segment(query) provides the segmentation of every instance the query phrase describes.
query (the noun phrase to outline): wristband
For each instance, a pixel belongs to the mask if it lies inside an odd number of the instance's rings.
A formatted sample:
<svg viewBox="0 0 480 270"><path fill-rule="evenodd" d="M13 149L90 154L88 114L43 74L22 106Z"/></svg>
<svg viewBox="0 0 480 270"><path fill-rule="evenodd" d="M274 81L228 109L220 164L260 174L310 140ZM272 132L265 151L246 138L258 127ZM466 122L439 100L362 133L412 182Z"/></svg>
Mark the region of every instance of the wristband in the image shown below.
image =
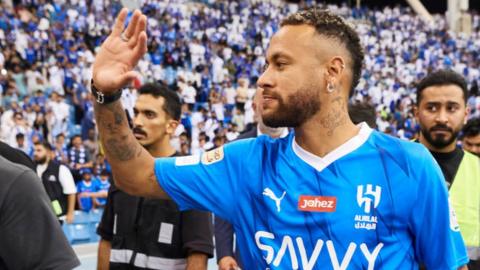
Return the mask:
<svg viewBox="0 0 480 270"><path fill-rule="evenodd" d="M112 94L106 95L100 91L94 86L94 82L92 78L91 83L91 91L97 103L102 104L108 104L116 101L121 98L122 93L122 89L118 90Z"/></svg>

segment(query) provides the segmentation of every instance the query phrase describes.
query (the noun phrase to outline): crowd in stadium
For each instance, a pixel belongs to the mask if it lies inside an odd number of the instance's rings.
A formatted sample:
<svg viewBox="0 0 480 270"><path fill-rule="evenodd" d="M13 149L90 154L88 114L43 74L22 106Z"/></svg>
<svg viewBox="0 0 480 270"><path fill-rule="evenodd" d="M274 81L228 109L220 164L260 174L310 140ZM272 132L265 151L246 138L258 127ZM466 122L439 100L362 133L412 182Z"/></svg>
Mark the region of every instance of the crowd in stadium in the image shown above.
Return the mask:
<svg viewBox="0 0 480 270"><path fill-rule="evenodd" d="M99 175L105 163L97 142L91 95L89 91L93 61L98 47L109 32L114 17L121 7L118 2L96 0L92 1L29 1L11 8L2 3L0 18L0 50L1 130L0 139L32 156L35 142L46 140L54 146L57 159L69 165L79 182L83 169L94 169L95 174ZM277 29L279 20L294 7L289 5L278 5L268 1L212 1L208 4L179 1L150 1L141 8L148 17L148 52L137 66L142 78L124 92L122 99L128 113L132 118L136 87L148 81L162 81L179 94L183 100L182 125L178 130L175 142L178 150L184 154L199 153L234 139L241 133L252 126L253 118L251 102L255 89L255 83L265 64L264 52L270 38ZM465 76L469 84L470 94L468 101L472 117L480 116L480 98L478 88L480 77L480 15L473 14L472 35L457 34L447 31L445 17L436 15L434 24L430 25L406 8L399 7L374 10L327 6L353 22L362 39L366 55L364 71L351 102L369 102L375 106L377 117L376 123L379 130L406 139L413 139L419 129L412 112L415 84L430 71L443 68L450 68Z"/></svg>

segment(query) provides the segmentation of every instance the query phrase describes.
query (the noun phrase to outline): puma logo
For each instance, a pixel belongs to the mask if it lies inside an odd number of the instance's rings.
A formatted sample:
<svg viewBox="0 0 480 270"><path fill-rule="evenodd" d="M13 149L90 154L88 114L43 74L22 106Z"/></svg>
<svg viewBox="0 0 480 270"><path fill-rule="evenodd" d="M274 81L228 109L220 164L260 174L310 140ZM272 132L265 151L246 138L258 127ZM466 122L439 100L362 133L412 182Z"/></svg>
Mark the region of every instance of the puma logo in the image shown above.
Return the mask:
<svg viewBox="0 0 480 270"><path fill-rule="evenodd" d="M277 212L280 212L281 210L280 204L284 197L285 197L286 193L285 190L283 193L281 197L279 198L275 195L271 189L267 188L265 188L262 194L266 196L275 201L276 206L277 208Z"/></svg>

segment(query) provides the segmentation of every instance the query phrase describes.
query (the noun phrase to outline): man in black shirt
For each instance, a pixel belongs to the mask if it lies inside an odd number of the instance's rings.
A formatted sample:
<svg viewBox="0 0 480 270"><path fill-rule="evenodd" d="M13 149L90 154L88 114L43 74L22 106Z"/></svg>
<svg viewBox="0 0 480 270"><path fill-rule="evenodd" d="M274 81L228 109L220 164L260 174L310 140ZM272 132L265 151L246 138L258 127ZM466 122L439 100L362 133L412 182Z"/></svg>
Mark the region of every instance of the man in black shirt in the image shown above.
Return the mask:
<svg viewBox="0 0 480 270"><path fill-rule="evenodd" d="M452 205L456 212L459 226L463 237L465 241L471 262L468 264L469 269L480 269L479 261L480 253L480 160L475 156L457 147L457 137L466 121L468 110L466 106L467 92L467 85L462 76L450 70L442 70L429 75L421 81L417 87L416 117L421 127L419 142L426 146L439 164L448 186ZM453 211L451 219L454 220Z"/></svg>
<svg viewBox="0 0 480 270"><path fill-rule="evenodd" d="M0 158L0 200L0 269L56 269L61 270L72 269L80 264L64 235L59 223L53 212L47 195L34 171L24 166L9 161L3 157Z"/></svg>
<svg viewBox="0 0 480 270"><path fill-rule="evenodd" d="M98 269L159 269L172 270L176 269L199 270L207 270L207 259L213 256L212 221L210 213L197 211L179 211L178 206L170 200L151 199L131 196L112 186L109 192L103 216L97 231L102 238L99 245L98 262ZM154 157L167 157L176 155L176 151L170 144L171 137L179 123L181 108L180 101L176 93L159 84L146 84L139 89L139 95L134 108L133 131L136 138Z"/></svg>

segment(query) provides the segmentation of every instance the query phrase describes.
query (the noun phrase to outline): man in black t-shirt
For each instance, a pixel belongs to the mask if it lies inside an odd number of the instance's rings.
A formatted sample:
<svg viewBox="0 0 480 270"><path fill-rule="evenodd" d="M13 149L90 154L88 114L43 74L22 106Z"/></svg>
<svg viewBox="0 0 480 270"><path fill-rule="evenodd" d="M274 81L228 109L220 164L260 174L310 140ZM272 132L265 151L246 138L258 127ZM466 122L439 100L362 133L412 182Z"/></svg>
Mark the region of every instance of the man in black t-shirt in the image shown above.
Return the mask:
<svg viewBox="0 0 480 270"><path fill-rule="evenodd" d="M206 270L208 258L213 256L212 219L210 213L198 211L179 211L178 206L171 200L163 200L131 196L113 186L109 191L103 216L97 231L101 238L98 255L98 269L182 269L191 270L195 269ZM170 143L171 137L179 123L181 109L180 100L176 93L159 84L146 84L139 89L139 95L134 108L133 131L137 140L155 157L165 157L177 155Z"/></svg>
<svg viewBox="0 0 480 270"><path fill-rule="evenodd" d="M452 207L456 210L457 226L452 209L451 228L459 227L467 247L470 260L468 266L470 270L480 269L480 241L478 235L480 235L480 160L475 156L457 147L457 138L466 120L468 110L466 106L467 92L466 82L462 76L450 70L440 70L429 75L421 81L417 87L417 101L415 114L421 128L419 142L427 147L440 166L448 186Z"/></svg>
<svg viewBox="0 0 480 270"><path fill-rule="evenodd" d="M80 264L64 235L59 223L53 212L47 195L34 171L24 166L8 161L5 157L0 157L0 202L0 270L9 269L50 269L59 270L72 269Z"/></svg>

